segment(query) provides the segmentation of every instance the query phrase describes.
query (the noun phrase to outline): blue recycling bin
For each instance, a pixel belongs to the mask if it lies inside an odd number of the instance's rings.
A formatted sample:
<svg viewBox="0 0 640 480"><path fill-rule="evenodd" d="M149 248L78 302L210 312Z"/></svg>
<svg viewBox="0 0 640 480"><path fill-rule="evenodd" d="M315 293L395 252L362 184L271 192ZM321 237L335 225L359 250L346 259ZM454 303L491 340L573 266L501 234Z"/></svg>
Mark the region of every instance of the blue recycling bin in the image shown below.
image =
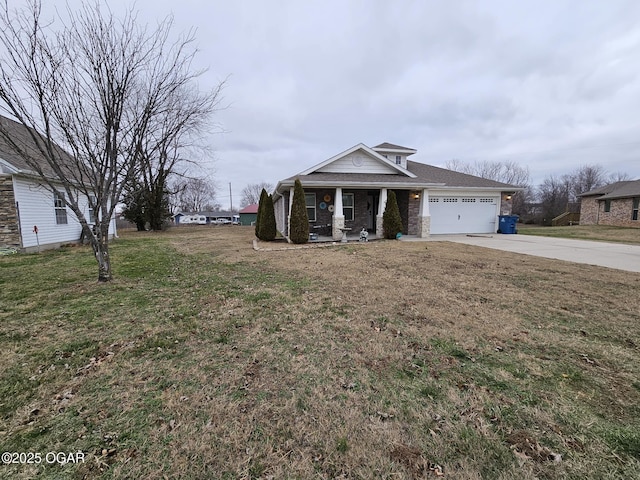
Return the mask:
<svg viewBox="0 0 640 480"><path fill-rule="evenodd" d="M517 234L517 223L520 216L514 215L499 215L499 227L497 233L508 234Z"/></svg>

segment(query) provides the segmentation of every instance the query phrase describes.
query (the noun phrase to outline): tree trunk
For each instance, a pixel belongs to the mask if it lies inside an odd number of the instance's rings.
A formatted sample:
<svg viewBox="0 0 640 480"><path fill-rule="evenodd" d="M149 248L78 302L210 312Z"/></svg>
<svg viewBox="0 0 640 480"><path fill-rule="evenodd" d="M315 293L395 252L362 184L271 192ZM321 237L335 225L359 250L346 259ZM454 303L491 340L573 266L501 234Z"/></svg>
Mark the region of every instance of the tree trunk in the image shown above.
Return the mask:
<svg viewBox="0 0 640 480"><path fill-rule="evenodd" d="M105 225L99 223L96 235L92 235L92 242L91 242L98 265L98 282L108 282L112 280L111 264L110 260L108 238L108 223Z"/></svg>
<svg viewBox="0 0 640 480"><path fill-rule="evenodd" d="M96 253L96 258L98 262L98 282L108 282L112 280L112 277L110 259L108 249L108 243L103 243Z"/></svg>

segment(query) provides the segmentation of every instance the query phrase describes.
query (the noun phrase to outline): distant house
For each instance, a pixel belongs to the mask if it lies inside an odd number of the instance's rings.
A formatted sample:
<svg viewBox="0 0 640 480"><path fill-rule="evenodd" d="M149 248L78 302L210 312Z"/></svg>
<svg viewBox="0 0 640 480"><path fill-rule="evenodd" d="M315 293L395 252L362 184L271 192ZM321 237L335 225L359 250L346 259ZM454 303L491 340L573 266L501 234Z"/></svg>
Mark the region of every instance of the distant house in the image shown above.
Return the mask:
<svg viewBox="0 0 640 480"><path fill-rule="evenodd" d="M254 225L256 221L257 217L258 208L259 204L251 204L239 211L239 221L240 225L249 226Z"/></svg>
<svg viewBox="0 0 640 480"><path fill-rule="evenodd" d="M640 180L616 182L584 193L580 195L581 199L580 225L605 225L631 227L640 227L639 213L640 197Z"/></svg>
<svg viewBox="0 0 640 480"><path fill-rule="evenodd" d="M55 195L5 140L0 137L0 246L14 247L27 252L58 247L64 244L78 242L81 236L82 228L73 211L68 208L64 196ZM44 158L40 158L35 147L26 134L24 126L0 115L0 120L7 131L16 136L21 144L32 151L34 160L42 160L41 169L46 176L50 170ZM90 224L94 221L93 213L89 208L86 196L83 208L81 196L81 206ZM109 237L116 235L115 217L109 225ZM52 173L47 177L56 184L56 177Z"/></svg>
<svg viewBox="0 0 640 480"><path fill-rule="evenodd" d="M403 223L403 234L427 237L431 234L476 233L495 233L498 229L498 215L512 213L511 196L519 187L408 160L408 157L416 153L414 149L388 143L383 143L372 148L361 143L296 175L280 181L273 196L278 230L288 236L288 223L293 194L294 181L299 178L304 189L310 227L319 233L338 239L342 237L342 230L348 229L358 232L363 228L382 237L382 219L389 191L394 191Z"/></svg>
<svg viewBox="0 0 640 480"><path fill-rule="evenodd" d="M230 224L238 221L238 214L227 211L219 211L215 212L211 211L204 211L202 212L179 212L173 216L175 225L197 224L201 225L221 223L228 223Z"/></svg>

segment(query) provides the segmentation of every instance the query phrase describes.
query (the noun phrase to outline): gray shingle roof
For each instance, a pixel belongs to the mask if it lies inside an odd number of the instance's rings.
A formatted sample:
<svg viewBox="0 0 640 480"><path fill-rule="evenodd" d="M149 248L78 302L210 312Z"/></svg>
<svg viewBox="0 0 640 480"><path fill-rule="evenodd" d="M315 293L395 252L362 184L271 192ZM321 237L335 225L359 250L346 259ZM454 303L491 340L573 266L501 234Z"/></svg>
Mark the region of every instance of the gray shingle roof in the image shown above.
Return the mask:
<svg viewBox="0 0 640 480"><path fill-rule="evenodd" d="M407 170L415 174L417 178L411 178L404 175L382 174L336 173L328 173L316 172L306 175L295 175L284 180L283 183L293 183L298 177L303 185L323 183L329 186L356 184L391 186L395 184L410 187L414 184L416 188L429 185L441 185L447 187L492 188L500 188L506 190L519 189L515 186L495 181L413 161L407 161Z"/></svg>
<svg viewBox="0 0 640 480"><path fill-rule="evenodd" d="M55 178L55 174L37 147L27 128L23 125L6 117L0 115L0 127L22 150L28 154L33 162L37 163L45 176ZM15 169L23 173L32 173L33 169L21 154L17 153L13 146L8 142L4 135L0 133L0 158L11 165ZM74 163L70 156L63 149L56 145L53 145L54 150L59 158L67 160L70 169L74 168Z"/></svg>
<svg viewBox="0 0 640 480"><path fill-rule="evenodd" d="M416 150L411 148L397 145L386 142L385 142L371 148L376 149L389 149L408 150Z"/></svg>
<svg viewBox="0 0 640 480"><path fill-rule="evenodd" d="M598 200L614 199L619 198L640 197L640 180L635 180L633 181L623 181L617 182L594 189L580 195L581 197L594 196L599 196Z"/></svg>

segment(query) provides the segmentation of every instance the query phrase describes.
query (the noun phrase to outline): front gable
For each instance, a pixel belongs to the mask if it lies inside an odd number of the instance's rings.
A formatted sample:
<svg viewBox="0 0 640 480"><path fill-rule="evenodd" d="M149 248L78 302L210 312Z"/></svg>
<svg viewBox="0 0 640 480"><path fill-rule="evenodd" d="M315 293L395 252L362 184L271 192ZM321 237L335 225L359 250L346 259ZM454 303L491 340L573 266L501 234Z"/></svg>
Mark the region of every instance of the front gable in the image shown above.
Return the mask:
<svg viewBox="0 0 640 480"><path fill-rule="evenodd" d="M312 173L337 173L360 174L377 174L400 175L412 178L416 178L414 174L399 165L395 164L380 154L365 145L361 143L305 171L300 173L300 175L308 175Z"/></svg>

